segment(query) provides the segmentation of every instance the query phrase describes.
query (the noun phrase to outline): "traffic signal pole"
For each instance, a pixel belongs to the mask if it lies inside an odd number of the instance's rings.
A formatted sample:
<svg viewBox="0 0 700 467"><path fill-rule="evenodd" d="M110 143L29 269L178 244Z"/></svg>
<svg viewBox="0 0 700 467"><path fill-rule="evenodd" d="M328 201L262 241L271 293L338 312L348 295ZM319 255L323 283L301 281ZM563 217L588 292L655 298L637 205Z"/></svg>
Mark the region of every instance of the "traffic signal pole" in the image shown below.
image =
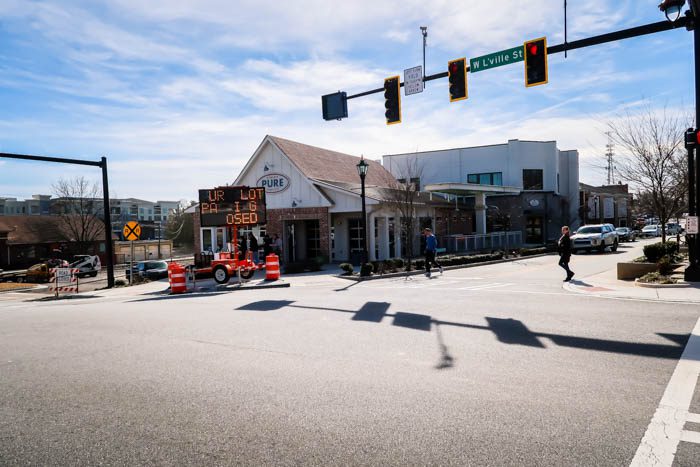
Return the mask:
<svg viewBox="0 0 700 467"><path fill-rule="evenodd" d="M691 19L687 16L683 16L673 23L669 21L662 21L618 31L608 33L558 45L551 46L547 48L547 55L549 55L620 40L686 27L689 23ZM357 98L377 93L384 92L384 88L382 87L347 96L347 100ZM448 77L448 72L443 72L425 76L424 81L430 81ZM470 68L467 66L465 71L469 72ZM399 86L403 87L405 83L401 82ZM697 47L697 31L696 33L696 49ZM696 71L697 69L697 59L696 61Z"/></svg>
<svg viewBox="0 0 700 467"><path fill-rule="evenodd" d="M0 158L5 158L34 161L48 162L70 164L100 167L102 171L104 215L105 238L107 262L108 284L108 288L113 288L115 284L114 269L114 264L111 221L109 201L108 181L107 170L107 162L106 157L102 157L99 162L77 159L50 157L42 156L0 153Z"/></svg>
<svg viewBox="0 0 700 467"><path fill-rule="evenodd" d="M689 216L698 215L698 208L697 204L700 203L700 157L698 157L700 151L696 140L695 147L688 147L688 192ZM700 281L700 262L698 256L700 249L700 235L696 234L691 240L685 235L688 240L689 265L684 272L684 279L687 281ZM700 33L696 18L693 32L694 40L695 90L696 114L695 126L696 132L700 125Z"/></svg>

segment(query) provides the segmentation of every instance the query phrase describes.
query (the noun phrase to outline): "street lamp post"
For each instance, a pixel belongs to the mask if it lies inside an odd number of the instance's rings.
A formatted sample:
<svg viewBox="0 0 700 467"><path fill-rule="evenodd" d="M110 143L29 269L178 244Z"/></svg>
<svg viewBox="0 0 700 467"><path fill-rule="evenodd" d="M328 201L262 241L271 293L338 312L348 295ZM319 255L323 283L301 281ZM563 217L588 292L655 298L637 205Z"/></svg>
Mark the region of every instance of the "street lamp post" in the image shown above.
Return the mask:
<svg viewBox="0 0 700 467"><path fill-rule="evenodd" d="M368 262L367 247L367 239L366 216L365 180L369 165L362 156L360 161L356 167L361 180L361 192L362 214L361 224L362 228L362 264L366 263Z"/></svg>
<svg viewBox="0 0 700 467"><path fill-rule="evenodd" d="M689 0L690 10L686 11L686 15L690 18L691 24L687 29L693 29L694 41L694 65L696 128L700 127L700 34L698 20L700 16L700 0ZM700 201L700 159L698 155L698 148L688 148L688 216L698 215L697 205ZM700 281L700 265L698 259L700 247L700 235L695 235L693 239L688 237L689 265L684 272L685 281ZM670 22L674 23L681 17L682 9L687 0L665 0L658 6Z"/></svg>

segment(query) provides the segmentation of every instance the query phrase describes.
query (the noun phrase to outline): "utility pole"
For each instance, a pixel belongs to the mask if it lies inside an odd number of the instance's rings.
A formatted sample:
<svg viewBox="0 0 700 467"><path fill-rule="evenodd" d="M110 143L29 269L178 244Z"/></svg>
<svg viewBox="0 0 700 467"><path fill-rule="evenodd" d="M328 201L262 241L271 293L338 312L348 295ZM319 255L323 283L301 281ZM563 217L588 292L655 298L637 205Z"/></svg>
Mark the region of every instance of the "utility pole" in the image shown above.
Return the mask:
<svg viewBox="0 0 700 467"><path fill-rule="evenodd" d="M423 39L423 88L425 89L426 83L425 85L426 69L426 55L427 37L428 35L427 30L427 26L421 26L420 29L422 33Z"/></svg>

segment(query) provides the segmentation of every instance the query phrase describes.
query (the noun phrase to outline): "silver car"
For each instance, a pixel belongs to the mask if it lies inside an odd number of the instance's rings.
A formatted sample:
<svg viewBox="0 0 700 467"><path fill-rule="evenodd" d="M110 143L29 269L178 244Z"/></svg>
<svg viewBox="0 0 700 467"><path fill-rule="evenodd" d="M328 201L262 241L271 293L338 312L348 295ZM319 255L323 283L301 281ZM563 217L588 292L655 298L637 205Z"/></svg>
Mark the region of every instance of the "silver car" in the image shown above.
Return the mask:
<svg viewBox="0 0 700 467"><path fill-rule="evenodd" d="M612 252L617 250L619 243L618 235L614 228L611 224L597 224L593 225L586 225L579 228L575 234L571 237L572 243L572 252L585 251L592 251L594 250L602 252L609 247Z"/></svg>

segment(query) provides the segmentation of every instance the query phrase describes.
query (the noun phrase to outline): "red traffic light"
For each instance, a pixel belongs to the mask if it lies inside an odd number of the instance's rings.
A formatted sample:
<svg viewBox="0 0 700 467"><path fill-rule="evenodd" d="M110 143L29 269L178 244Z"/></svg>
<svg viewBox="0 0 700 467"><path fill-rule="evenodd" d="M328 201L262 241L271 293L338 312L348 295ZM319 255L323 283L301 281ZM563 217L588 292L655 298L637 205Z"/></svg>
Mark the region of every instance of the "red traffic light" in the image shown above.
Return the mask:
<svg viewBox="0 0 700 467"><path fill-rule="evenodd" d="M524 42L524 49L525 55L524 59L525 71L525 83L527 87L545 84L548 82L547 49L546 37Z"/></svg>

